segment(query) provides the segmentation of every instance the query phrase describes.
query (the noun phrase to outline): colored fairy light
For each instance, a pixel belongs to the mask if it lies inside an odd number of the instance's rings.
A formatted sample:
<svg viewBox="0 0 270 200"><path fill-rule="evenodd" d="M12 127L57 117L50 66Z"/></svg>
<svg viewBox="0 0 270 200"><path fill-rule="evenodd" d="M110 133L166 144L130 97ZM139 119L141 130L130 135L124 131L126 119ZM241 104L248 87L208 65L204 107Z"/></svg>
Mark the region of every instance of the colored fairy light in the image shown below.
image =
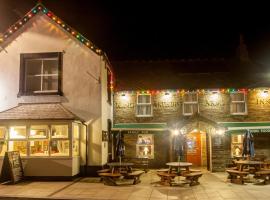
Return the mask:
<svg viewBox="0 0 270 200"><path fill-rule="evenodd" d="M47 16L51 17L53 15L51 14L53 13L49 12L48 11Z"/></svg>
<svg viewBox="0 0 270 200"><path fill-rule="evenodd" d="M55 21L56 19L56 17L51 18Z"/></svg>
<svg viewBox="0 0 270 200"><path fill-rule="evenodd" d="M56 22L59 24L61 24L61 21L59 20Z"/></svg>
<svg viewBox="0 0 270 200"><path fill-rule="evenodd" d="M75 37L79 38L81 36L78 35Z"/></svg>
<svg viewBox="0 0 270 200"><path fill-rule="evenodd" d="M22 25L22 22L20 20L19 24Z"/></svg>
<svg viewBox="0 0 270 200"><path fill-rule="evenodd" d="M37 10L35 9L32 11L35 15L37 12Z"/></svg>
<svg viewBox="0 0 270 200"><path fill-rule="evenodd" d="M29 15L28 13L28 17L31 18L32 16L31 12Z"/></svg>
<svg viewBox="0 0 270 200"><path fill-rule="evenodd" d="M40 6L38 6L38 9L41 10L43 8Z"/></svg>

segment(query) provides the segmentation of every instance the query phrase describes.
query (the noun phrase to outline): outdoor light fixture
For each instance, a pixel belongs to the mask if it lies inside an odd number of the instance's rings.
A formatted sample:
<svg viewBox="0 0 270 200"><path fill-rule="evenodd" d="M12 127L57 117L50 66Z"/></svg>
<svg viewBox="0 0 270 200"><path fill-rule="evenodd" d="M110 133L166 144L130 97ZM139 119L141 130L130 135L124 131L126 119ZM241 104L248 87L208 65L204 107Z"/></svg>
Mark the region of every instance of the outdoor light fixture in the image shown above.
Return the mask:
<svg viewBox="0 0 270 200"><path fill-rule="evenodd" d="M216 129L216 134L221 136L222 135L226 132L222 129L218 129L217 131Z"/></svg>
<svg viewBox="0 0 270 200"><path fill-rule="evenodd" d="M176 129L172 131L173 135L177 136L178 134L179 136L180 131L177 129Z"/></svg>
<svg viewBox="0 0 270 200"><path fill-rule="evenodd" d="M267 98L269 95L269 91L268 90L264 90L260 92L260 96L263 98Z"/></svg>
<svg viewBox="0 0 270 200"><path fill-rule="evenodd" d="M123 92L121 96L124 97L127 95L124 93Z"/></svg>
<svg viewBox="0 0 270 200"><path fill-rule="evenodd" d="M219 95L217 91L214 92L213 91L210 97L210 100L213 102L217 102L219 99Z"/></svg>
<svg viewBox="0 0 270 200"><path fill-rule="evenodd" d="M167 96L171 94L169 92L165 92L166 97Z"/></svg>

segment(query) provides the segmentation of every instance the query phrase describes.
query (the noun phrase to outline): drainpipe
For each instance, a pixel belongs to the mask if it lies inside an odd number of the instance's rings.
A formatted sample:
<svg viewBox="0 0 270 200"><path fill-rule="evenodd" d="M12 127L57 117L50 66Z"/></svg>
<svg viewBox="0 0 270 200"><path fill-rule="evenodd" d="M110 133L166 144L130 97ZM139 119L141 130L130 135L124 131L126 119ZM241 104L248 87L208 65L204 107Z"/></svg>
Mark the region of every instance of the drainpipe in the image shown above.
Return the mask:
<svg viewBox="0 0 270 200"><path fill-rule="evenodd" d="M83 125L85 126L86 130L86 137L85 135L86 143L86 147L85 145L86 150L85 155L86 159L85 157L86 160L85 161L84 171L86 177L87 174L88 162L88 128L87 123L86 125L83 121Z"/></svg>

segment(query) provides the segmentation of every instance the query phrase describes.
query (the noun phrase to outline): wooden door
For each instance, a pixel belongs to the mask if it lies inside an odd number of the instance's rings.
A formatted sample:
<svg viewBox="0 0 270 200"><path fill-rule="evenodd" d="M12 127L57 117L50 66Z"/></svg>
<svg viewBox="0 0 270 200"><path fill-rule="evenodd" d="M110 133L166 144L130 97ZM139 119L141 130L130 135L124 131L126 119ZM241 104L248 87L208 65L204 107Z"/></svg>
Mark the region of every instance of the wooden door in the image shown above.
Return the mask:
<svg viewBox="0 0 270 200"><path fill-rule="evenodd" d="M186 145L187 155L187 162L191 162L193 165L197 166L201 166L201 137L200 132L192 132L188 134L187 135Z"/></svg>

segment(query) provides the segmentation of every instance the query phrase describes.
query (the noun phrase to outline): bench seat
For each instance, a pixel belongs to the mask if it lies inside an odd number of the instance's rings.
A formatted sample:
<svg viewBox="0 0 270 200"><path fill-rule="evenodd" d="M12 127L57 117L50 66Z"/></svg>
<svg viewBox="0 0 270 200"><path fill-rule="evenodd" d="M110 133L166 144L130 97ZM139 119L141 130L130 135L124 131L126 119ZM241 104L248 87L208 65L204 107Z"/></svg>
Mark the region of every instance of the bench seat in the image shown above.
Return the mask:
<svg viewBox="0 0 270 200"><path fill-rule="evenodd" d="M201 172L192 172L190 173L182 175L187 178L186 179L187 183L189 183L190 186L198 185L199 183L198 179L203 175Z"/></svg>
<svg viewBox="0 0 270 200"><path fill-rule="evenodd" d="M126 178L128 178L129 180L129 178L134 180L133 183L133 185L137 184L141 182L140 177L140 176L146 172L139 170L138 171L134 171L130 173L127 173L125 177Z"/></svg>
<svg viewBox="0 0 270 200"><path fill-rule="evenodd" d="M227 173L229 173L228 180L229 178L232 183L240 184L244 184L244 179L242 179L250 173L246 171L242 171L229 169L230 170L226 170Z"/></svg>
<svg viewBox="0 0 270 200"><path fill-rule="evenodd" d="M254 177L259 179L263 179L264 180L263 183L265 184L270 183L270 170L263 170L255 172L255 176Z"/></svg>
<svg viewBox="0 0 270 200"><path fill-rule="evenodd" d="M173 179L178 175L174 173L162 172L157 172L157 174L160 178L161 176L161 183L166 185L170 185L171 187Z"/></svg>
<svg viewBox="0 0 270 200"><path fill-rule="evenodd" d="M103 181L105 185L116 186L117 186L116 180L122 176L122 174L118 173L107 173L103 172L105 173L99 173L99 176L101 176Z"/></svg>

